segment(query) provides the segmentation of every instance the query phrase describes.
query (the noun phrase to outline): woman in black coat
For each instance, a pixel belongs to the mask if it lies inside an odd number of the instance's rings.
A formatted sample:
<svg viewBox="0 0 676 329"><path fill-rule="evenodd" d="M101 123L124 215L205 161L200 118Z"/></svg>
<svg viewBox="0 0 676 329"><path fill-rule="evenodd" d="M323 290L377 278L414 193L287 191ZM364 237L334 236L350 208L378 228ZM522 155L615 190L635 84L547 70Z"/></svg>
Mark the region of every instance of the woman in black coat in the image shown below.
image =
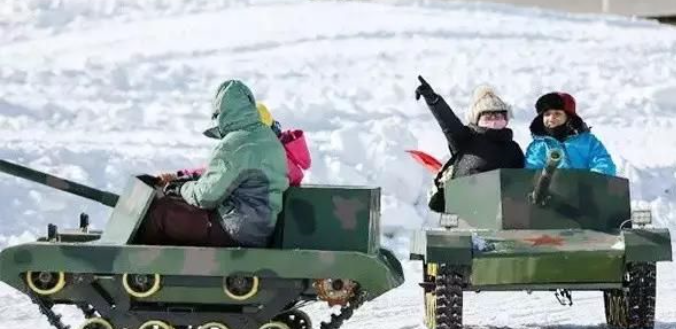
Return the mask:
<svg viewBox="0 0 676 329"><path fill-rule="evenodd" d="M433 88L419 75L420 86L416 90L416 99L423 97L445 135L452 157L445 165L435 180L436 186L441 189L441 177L450 174L452 178L475 174L501 168L524 168L524 154L520 147L513 139L513 131L507 127L511 112L511 107L499 98L491 88L481 87L476 90L467 116L468 124L464 125L443 98L434 92ZM451 173L444 173L451 166Z"/></svg>

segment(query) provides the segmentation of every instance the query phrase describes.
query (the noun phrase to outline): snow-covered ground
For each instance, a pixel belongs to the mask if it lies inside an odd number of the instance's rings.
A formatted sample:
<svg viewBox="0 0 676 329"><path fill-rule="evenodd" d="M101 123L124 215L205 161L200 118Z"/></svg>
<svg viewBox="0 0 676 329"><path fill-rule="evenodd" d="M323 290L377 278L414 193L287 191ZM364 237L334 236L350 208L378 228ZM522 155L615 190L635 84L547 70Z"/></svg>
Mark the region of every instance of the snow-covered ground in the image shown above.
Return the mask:
<svg viewBox="0 0 676 329"><path fill-rule="evenodd" d="M442 158L448 155L442 136L426 107L412 98L420 73L463 115L474 87L489 82L515 107L515 119L511 122L518 140L524 149L530 139L527 127L534 113L533 102L543 92L562 89L578 97L578 110L613 155L622 175L632 180L635 204L654 209L657 225L676 230L676 28L619 17L576 15L498 5L424 1L335 2L238 0L68 0L5 0L0 3L0 157L107 190L119 191L130 173L167 171L203 163L213 143L200 135L209 118L211 99L219 82L233 77L247 82L283 125L306 130L314 162L306 182L382 185L384 243L403 257L408 247L405 231L429 223L424 200L431 177L403 152L416 147ZM598 293L577 294L573 308L561 307L550 293L483 293L467 297L465 323L480 328L596 328L603 322L602 302ZM74 226L81 211L89 212L96 227L102 227L109 212L104 206L0 174L0 248L44 234L47 223ZM409 280L404 286L365 306L345 328L422 328L422 296L415 282L420 275L417 263L405 263ZM0 284L0 329L49 327L26 298ZM676 265L660 265L657 319L659 328L676 328ZM75 325L79 320L67 308L68 320Z"/></svg>

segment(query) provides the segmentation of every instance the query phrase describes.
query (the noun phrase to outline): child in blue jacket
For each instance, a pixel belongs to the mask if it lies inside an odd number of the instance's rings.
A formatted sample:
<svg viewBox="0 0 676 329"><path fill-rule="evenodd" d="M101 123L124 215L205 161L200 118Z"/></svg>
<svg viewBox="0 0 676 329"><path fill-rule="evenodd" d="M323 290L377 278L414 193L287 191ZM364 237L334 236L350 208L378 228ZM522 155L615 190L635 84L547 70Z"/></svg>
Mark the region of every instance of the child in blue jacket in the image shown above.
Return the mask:
<svg viewBox="0 0 676 329"><path fill-rule="evenodd" d="M528 147L526 153L526 168L544 168L546 161L546 156L550 150L555 149L563 151L564 157L558 168L584 169L608 175L616 175L616 168L611 157L603 145L590 131L588 127L576 112L575 99L567 93L553 92L541 96L535 104L537 115L530 125L533 140Z"/></svg>

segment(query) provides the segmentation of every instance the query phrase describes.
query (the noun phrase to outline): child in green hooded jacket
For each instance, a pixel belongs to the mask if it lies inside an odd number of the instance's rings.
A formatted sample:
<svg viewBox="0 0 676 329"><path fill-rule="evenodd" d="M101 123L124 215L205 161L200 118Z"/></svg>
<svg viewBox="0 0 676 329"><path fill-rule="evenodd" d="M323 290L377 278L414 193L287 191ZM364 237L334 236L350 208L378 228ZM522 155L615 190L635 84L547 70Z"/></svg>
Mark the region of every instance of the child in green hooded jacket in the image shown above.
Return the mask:
<svg viewBox="0 0 676 329"><path fill-rule="evenodd" d="M147 219L139 230L140 243L155 244L262 247L266 245L273 232L278 215L282 208L282 194L288 187L286 155L282 145L272 130L261 122L253 94L245 84L237 80L230 80L221 84L215 97L213 114L214 126L205 131L205 136L219 140L204 172L196 181L173 181L165 187L166 197L159 199L152 205Z"/></svg>

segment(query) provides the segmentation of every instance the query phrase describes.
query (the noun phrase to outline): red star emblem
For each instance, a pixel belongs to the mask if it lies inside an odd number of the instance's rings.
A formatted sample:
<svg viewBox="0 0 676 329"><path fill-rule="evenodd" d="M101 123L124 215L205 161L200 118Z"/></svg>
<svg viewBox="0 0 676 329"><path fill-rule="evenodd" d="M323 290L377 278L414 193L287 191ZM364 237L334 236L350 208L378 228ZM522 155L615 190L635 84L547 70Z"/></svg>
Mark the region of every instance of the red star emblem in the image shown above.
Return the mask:
<svg viewBox="0 0 676 329"><path fill-rule="evenodd" d="M535 238L528 238L524 240L530 242L531 242L532 246L545 245L551 245L560 246L564 244L564 239L560 237L555 237L548 235L542 235L542 236Z"/></svg>

